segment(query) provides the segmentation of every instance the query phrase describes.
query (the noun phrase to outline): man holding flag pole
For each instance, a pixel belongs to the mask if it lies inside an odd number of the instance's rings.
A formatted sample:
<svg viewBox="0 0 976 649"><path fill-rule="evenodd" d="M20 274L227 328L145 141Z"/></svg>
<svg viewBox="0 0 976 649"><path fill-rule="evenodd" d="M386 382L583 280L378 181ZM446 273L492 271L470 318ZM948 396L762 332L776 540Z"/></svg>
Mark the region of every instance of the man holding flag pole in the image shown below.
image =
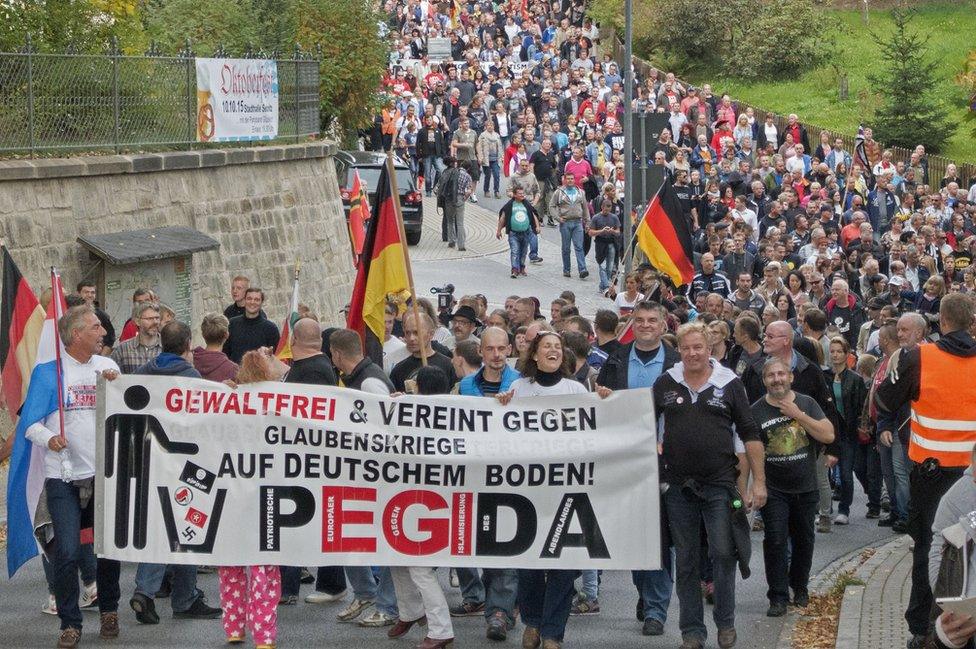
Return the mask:
<svg viewBox="0 0 976 649"><path fill-rule="evenodd" d="M51 557L53 588L61 624L57 647L67 649L77 646L81 636L82 618L78 604L79 588L77 559L84 529L93 521L96 420L96 385L99 375L113 381L118 375L118 366L110 359L99 355L105 331L91 306L79 306L64 312L64 298L57 272L52 268L52 301L41 337L35 366L16 432L8 489L10 538L8 569L12 575L22 564L37 554L33 539L33 514L36 507L36 473L40 472L56 540ZM98 558L97 580L101 618L100 637L113 638L118 636L119 562ZM42 450L40 465L31 461L35 449Z"/></svg>

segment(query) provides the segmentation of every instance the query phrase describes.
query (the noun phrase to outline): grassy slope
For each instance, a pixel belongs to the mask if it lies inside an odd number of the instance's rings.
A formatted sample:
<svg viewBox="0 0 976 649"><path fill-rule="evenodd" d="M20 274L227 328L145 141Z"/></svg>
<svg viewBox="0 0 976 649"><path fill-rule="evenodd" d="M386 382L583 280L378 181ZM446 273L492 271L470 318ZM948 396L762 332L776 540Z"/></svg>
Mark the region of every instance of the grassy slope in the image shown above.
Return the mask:
<svg viewBox="0 0 976 649"><path fill-rule="evenodd" d="M849 100L842 102L838 100L837 81L832 68L825 64L794 79L750 83L700 72L691 76L698 82L710 81L717 92L727 91L734 97L754 105L782 113L796 112L803 121L851 134L856 133L858 124L871 114L877 101L866 78L879 60L879 49L869 33L891 34L890 15L885 11L871 11L868 28L863 25L860 11L832 10L828 12L841 29L838 37L849 78ZM961 69L968 52L976 46L976 3L969 0L955 3L932 4L921 7L913 24L916 30L929 37L928 50L930 57L938 57L941 61L942 87L951 107L951 118L961 121L968 111L966 92L951 80ZM942 154L961 162L976 162L976 138L973 134L973 122L961 123Z"/></svg>

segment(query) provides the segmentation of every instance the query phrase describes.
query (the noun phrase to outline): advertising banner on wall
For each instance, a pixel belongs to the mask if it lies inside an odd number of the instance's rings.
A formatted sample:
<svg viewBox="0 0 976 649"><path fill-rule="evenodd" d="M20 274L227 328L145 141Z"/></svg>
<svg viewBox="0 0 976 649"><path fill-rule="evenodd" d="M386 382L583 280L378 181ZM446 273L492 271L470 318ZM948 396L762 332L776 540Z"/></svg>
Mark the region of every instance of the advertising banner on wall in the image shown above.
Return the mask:
<svg viewBox="0 0 976 649"><path fill-rule="evenodd" d="M276 61L255 59L196 58L197 97L197 142L213 142L265 140L276 138L278 131L279 82Z"/></svg>
<svg viewBox="0 0 976 649"><path fill-rule="evenodd" d="M378 565L543 568L653 569L660 565L659 495L655 427L648 391L620 391L603 400L594 395L516 399L504 407L495 398L382 396L345 389L284 383L260 383L232 388L200 379L125 377L100 384L99 405L105 434L99 436L96 500L96 549L100 556L135 562L217 565Z"/></svg>

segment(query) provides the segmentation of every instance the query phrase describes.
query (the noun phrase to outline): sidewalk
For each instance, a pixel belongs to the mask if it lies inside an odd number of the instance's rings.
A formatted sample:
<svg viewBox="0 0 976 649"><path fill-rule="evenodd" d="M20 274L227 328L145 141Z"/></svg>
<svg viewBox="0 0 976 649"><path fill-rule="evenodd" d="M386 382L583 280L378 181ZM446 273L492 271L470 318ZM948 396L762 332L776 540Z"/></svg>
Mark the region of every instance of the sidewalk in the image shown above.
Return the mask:
<svg viewBox="0 0 976 649"><path fill-rule="evenodd" d="M846 589L841 607L836 647L840 649L905 647L910 636L904 617L911 589L912 543L909 536L902 536L878 548L877 552L856 570L854 577L863 582L864 586L850 586Z"/></svg>

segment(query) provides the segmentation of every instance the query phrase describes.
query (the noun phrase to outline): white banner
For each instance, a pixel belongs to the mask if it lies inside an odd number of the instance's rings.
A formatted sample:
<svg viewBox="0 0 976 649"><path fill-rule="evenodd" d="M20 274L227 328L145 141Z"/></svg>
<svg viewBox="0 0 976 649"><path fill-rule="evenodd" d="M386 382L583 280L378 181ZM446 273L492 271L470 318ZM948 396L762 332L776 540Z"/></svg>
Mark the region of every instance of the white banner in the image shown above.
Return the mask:
<svg viewBox="0 0 976 649"><path fill-rule="evenodd" d="M203 142L266 140L276 138L278 131L279 86L276 60L196 58L197 97L197 140Z"/></svg>
<svg viewBox="0 0 976 649"><path fill-rule="evenodd" d="M125 376L99 386L99 421L105 421L104 435L99 435L96 495L96 550L100 556L135 562L218 565L380 565L539 568L651 569L660 567L659 493L654 419L649 391L621 391L602 401L594 395L514 400L505 408L492 398L404 396L396 399L345 389L282 383L253 384L235 389L203 380Z"/></svg>

